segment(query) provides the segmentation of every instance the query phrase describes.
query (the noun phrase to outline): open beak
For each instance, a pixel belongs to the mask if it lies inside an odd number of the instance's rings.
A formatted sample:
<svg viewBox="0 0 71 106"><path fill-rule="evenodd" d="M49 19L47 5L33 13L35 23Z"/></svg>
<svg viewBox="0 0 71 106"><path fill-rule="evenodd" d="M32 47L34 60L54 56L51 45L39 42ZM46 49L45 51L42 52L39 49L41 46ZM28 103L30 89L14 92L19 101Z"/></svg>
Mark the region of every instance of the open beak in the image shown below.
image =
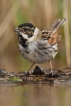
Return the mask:
<svg viewBox="0 0 71 106"><path fill-rule="evenodd" d="M17 28L14 29L15 32L19 32L19 29Z"/></svg>

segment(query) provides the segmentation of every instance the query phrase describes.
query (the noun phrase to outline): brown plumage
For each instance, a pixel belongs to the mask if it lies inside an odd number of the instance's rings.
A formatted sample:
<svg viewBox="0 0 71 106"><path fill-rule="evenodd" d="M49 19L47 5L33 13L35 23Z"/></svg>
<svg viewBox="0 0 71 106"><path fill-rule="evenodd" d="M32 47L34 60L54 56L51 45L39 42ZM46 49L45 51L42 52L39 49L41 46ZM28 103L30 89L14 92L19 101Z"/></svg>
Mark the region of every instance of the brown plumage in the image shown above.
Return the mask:
<svg viewBox="0 0 71 106"><path fill-rule="evenodd" d="M42 36L45 40L47 37L47 41L49 42L49 44L55 45L54 44L59 42L61 38L61 35L58 34L58 31L62 25L63 25L66 20L67 19L61 19L63 20L58 19L60 20L55 20L54 23L53 23L51 28L50 31L44 30L42 30Z"/></svg>
<svg viewBox="0 0 71 106"><path fill-rule="evenodd" d="M54 22L52 25L50 30L49 31L45 30L40 30L32 24L30 23L25 23L18 26L19 27L15 29L15 32L17 32L17 35L19 43L18 45L19 49L20 52L23 57L34 64L37 63L43 63L47 61L50 61L51 72L53 76L53 73L51 61L56 55L58 51L58 44L56 44L60 41L61 35L58 34L58 31L62 25L63 25L66 20L65 18L61 20L60 19L55 21Z"/></svg>

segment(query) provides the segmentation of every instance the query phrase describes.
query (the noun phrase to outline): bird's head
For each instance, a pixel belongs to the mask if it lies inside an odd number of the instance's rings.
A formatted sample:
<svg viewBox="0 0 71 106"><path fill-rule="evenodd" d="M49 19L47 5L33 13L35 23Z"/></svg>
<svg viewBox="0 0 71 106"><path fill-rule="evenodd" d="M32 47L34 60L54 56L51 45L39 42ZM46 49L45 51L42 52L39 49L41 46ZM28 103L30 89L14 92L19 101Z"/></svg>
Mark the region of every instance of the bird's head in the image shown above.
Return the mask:
<svg viewBox="0 0 71 106"><path fill-rule="evenodd" d="M19 40L21 39L19 38L25 39L28 43L31 42L36 41L34 40L38 39L39 36L38 36L40 32L40 30L32 24L30 23L25 23L18 26L18 27L13 30L16 32L16 33Z"/></svg>
<svg viewBox="0 0 71 106"><path fill-rule="evenodd" d="M14 29L15 33L16 31L17 37L22 37L22 38L27 40L28 38L32 37L34 33L35 27L33 24L29 23L25 23L18 26L18 27Z"/></svg>

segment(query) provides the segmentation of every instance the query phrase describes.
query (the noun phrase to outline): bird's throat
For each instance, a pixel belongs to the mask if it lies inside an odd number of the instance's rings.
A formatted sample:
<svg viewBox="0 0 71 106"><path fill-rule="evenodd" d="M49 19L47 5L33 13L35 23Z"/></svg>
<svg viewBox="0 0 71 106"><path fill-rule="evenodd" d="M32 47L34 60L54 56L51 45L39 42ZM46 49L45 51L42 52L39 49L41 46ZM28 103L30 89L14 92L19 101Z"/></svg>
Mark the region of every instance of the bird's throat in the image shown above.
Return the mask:
<svg viewBox="0 0 71 106"><path fill-rule="evenodd" d="M21 36L19 36L19 42L25 49L27 46L26 41L28 40L26 39L25 39Z"/></svg>

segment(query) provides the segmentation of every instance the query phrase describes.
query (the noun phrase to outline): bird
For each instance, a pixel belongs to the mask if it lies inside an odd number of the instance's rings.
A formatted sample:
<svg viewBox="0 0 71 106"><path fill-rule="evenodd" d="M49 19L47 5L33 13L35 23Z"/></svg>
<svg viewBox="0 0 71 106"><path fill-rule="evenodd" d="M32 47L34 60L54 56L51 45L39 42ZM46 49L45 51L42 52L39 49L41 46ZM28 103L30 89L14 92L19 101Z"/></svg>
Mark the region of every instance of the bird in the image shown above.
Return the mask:
<svg viewBox="0 0 71 106"><path fill-rule="evenodd" d="M58 52L58 43L60 40L61 39L61 35L58 34L58 31L62 25L66 22L66 19L64 18L62 19L58 19L53 22L51 26L50 30L42 30L38 28L31 23L25 23L21 24L16 28L14 30L16 33L16 35L18 39L18 48L21 55L30 62L32 62L32 64L29 70L27 71L29 72L33 66L33 65L37 63L37 64L41 64L46 62L49 61L50 63L50 72L53 76L53 70L51 61L53 60Z"/></svg>

